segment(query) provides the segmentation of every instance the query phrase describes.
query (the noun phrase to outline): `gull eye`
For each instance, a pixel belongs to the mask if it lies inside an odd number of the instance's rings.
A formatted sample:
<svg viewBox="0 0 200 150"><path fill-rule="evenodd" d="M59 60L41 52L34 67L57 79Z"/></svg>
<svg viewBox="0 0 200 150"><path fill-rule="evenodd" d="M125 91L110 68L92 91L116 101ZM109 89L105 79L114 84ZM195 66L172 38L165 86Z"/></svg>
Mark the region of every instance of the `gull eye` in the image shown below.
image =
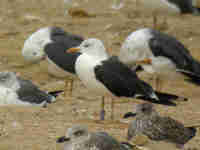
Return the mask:
<svg viewBox="0 0 200 150"><path fill-rule="evenodd" d="M148 109L145 108L142 108L141 111L144 112Z"/></svg>
<svg viewBox="0 0 200 150"><path fill-rule="evenodd" d="M90 44L85 44L84 47L86 48L90 46Z"/></svg>
<svg viewBox="0 0 200 150"><path fill-rule="evenodd" d="M77 131L73 134L76 136L80 136L83 135L84 131Z"/></svg>
<svg viewBox="0 0 200 150"><path fill-rule="evenodd" d="M5 81L7 78L7 76L2 76L0 79L1 81Z"/></svg>
<svg viewBox="0 0 200 150"><path fill-rule="evenodd" d="M38 54L35 52L31 53L35 56Z"/></svg>

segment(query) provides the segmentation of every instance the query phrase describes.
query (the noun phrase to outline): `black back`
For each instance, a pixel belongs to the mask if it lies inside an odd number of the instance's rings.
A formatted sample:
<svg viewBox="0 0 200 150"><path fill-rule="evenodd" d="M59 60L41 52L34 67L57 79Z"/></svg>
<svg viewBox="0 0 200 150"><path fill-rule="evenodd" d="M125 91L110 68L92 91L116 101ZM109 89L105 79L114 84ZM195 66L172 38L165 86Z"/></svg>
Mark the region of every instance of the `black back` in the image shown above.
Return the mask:
<svg viewBox="0 0 200 150"><path fill-rule="evenodd" d="M66 46L62 43L61 43L55 42L57 43L51 43L45 46L45 52L50 60L52 61L58 66L64 70L71 73L75 74L75 63L77 58L79 57L80 53L67 53L66 50L67 50Z"/></svg>
<svg viewBox="0 0 200 150"><path fill-rule="evenodd" d="M65 32L62 28L56 27L52 27L51 30L50 37L53 42L58 43L58 42L63 44L63 47L64 45L66 49L70 49L68 48L79 46L84 39L84 38L78 35L75 35L68 32Z"/></svg>
<svg viewBox="0 0 200 150"><path fill-rule="evenodd" d="M200 73L199 64L191 55L189 51L184 46L184 45L177 40L175 38L164 33L162 33L156 30L151 29L151 34L154 36L150 39L149 43L152 53L156 56L163 56L168 58L173 61L176 65L177 68L180 69L186 70L197 73Z"/></svg>
<svg viewBox="0 0 200 150"><path fill-rule="evenodd" d="M152 87L150 86L146 83L138 78L135 72L134 72L125 65L119 61L117 57L115 55L107 60L103 61L102 64L95 67L95 71L96 79L103 83L104 85L105 86L116 96L134 97L136 93L137 94L144 95L148 97L153 91Z"/></svg>
<svg viewBox="0 0 200 150"><path fill-rule="evenodd" d="M61 28L57 27L52 27L51 30L50 37L53 42L46 45L44 49L45 52L50 60L53 61L53 62L64 70L71 73L75 73L75 62L80 53L66 53L66 50L70 48L79 46L84 39L80 36L76 35L66 32Z"/></svg>

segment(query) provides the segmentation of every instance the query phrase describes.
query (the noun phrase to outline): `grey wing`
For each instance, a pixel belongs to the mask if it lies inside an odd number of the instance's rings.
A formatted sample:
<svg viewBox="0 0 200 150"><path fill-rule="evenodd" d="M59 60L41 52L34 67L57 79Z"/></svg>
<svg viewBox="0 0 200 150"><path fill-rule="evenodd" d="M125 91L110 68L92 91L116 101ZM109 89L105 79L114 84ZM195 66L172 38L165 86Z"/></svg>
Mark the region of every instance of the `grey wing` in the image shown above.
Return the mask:
<svg viewBox="0 0 200 150"><path fill-rule="evenodd" d="M176 64L177 68L187 70L191 70L192 65L194 61L194 60L190 53L184 46L184 45L177 40L175 38L163 33L161 33L158 31L152 30L153 38L150 39L149 43L152 53L156 56L161 56L166 57L171 60Z"/></svg>
<svg viewBox="0 0 200 150"><path fill-rule="evenodd" d="M95 132L97 133L93 133L90 139L90 141L88 141L89 146L92 148L96 148L98 150L123 150L123 148L119 142L111 136L104 132Z"/></svg>
<svg viewBox="0 0 200 150"><path fill-rule="evenodd" d="M44 102L45 101L50 102L52 98L52 96L43 91L42 91L35 85L30 81L28 80L18 79L19 83L20 83L20 87L17 91L17 93L19 97L20 100L35 104L40 104Z"/></svg>

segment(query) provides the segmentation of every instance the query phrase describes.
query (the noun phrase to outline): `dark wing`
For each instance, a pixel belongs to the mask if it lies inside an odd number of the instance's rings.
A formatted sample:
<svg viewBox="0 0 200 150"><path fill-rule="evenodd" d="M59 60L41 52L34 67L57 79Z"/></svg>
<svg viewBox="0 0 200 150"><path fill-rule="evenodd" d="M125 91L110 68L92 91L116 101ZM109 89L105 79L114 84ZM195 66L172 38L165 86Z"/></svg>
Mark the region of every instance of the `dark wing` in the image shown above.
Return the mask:
<svg viewBox="0 0 200 150"><path fill-rule="evenodd" d="M56 43L51 43L46 45L44 50L48 58L57 65L64 70L71 73L75 74L75 64L76 60L80 54L81 53L66 53L66 50L69 48L67 47L62 43L58 43L58 42Z"/></svg>
<svg viewBox="0 0 200 150"><path fill-rule="evenodd" d="M180 8L181 9L181 13L192 13L193 11L192 0L166 0L168 1L173 4L174 4Z"/></svg>
<svg viewBox="0 0 200 150"><path fill-rule="evenodd" d="M45 52L50 60L54 62L57 65L68 72L73 73L75 73L75 64L77 57L81 54L79 53L66 53L66 50L70 48L79 46L84 39L80 36L76 35L66 32L62 29L58 27L53 27L52 26L50 35L51 39L53 42L46 45L44 49Z"/></svg>
<svg viewBox="0 0 200 150"><path fill-rule="evenodd" d="M150 39L149 43L152 53L156 56L163 56L168 58L173 61L178 69L181 69L196 73L196 71L197 69L200 74L200 70L199 68L200 66L198 62L194 60L190 53L184 46L184 45L177 40L175 38L168 35L152 29L150 33L154 36Z"/></svg>
<svg viewBox="0 0 200 150"><path fill-rule="evenodd" d="M52 27L51 30L50 37L51 35L51 40L54 42L62 43L65 47L66 49L70 49L68 48L79 46L84 39L84 38L78 35L73 34L66 32L62 29L58 27Z"/></svg>
<svg viewBox="0 0 200 150"><path fill-rule="evenodd" d="M104 132L99 132L95 133L92 133L91 136L90 140L88 141L88 145L91 147L95 147L100 150L125 150L123 146L115 139L111 136Z"/></svg>
<svg viewBox="0 0 200 150"><path fill-rule="evenodd" d="M19 79L18 77L19 84L20 82L20 87L17 91L17 93L19 97L20 100L27 102L36 104L40 104L45 101L50 102L52 98L52 96L48 94L47 93L42 91L35 86L31 81L27 80Z"/></svg>
<svg viewBox="0 0 200 150"><path fill-rule="evenodd" d="M95 71L96 79L103 83L114 95L119 96L132 97L136 96L136 94L148 96L153 92L153 89L147 84L142 81L137 77L136 73L131 70L125 65L120 62L116 56L114 56L104 61L103 60L102 65L95 66Z"/></svg>

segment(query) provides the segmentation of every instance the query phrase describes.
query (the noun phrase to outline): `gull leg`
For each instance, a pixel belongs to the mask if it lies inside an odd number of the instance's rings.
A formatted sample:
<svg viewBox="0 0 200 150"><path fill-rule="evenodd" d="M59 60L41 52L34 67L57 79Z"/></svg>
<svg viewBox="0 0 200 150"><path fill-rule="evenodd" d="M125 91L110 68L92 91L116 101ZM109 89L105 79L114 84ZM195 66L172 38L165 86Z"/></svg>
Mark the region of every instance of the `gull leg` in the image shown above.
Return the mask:
<svg viewBox="0 0 200 150"><path fill-rule="evenodd" d="M160 87L159 82L159 78L160 77L156 76L156 90L159 91L160 89L159 90Z"/></svg>
<svg viewBox="0 0 200 150"><path fill-rule="evenodd" d="M162 83L163 83L161 78L157 75L155 77L155 90L156 90L161 92L162 88Z"/></svg>
<svg viewBox="0 0 200 150"><path fill-rule="evenodd" d="M159 25L158 15L160 14L158 12L154 12L153 15L153 25L154 29L161 30L167 29L168 28L167 17L168 16L164 15L163 22L162 21Z"/></svg>
<svg viewBox="0 0 200 150"><path fill-rule="evenodd" d="M105 118L105 97L103 95L102 100L101 107L100 116L100 120L104 120Z"/></svg>
<svg viewBox="0 0 200 150"><path fill-rule="evenodd" d="M154 83L153 81L154 85L155 90L157 90L158 92L159 88L159 81L158 76L154 74L153 77L153 78Z"/></svg>
<svg viewBox="0 0 200 150"><path fill-rule="evenodd" d="M139 6L139 0L135 0L136 10Z"/></svg>
<svg viewBox="0 0 200 150"><path fill-rule="evenodd" d="M168 26L167 17L168 16L164 15L164 18L160 28L162 30L168 29Z"/></svg>
<svg viewBox="0 0 200 150"><path fill-rule="evenodd" d="M154 29L157 29L157 13L155 11L153 14L153 25Z"/></svg>
<svg viewBox="0 0 200 150"><path fill-rule="evenodd" d="M71 79L65 80L65 94L63 95L71 97L72 96L73 86L74 81L71 77ZM67 91L69 92L66 92Z"/></svg>
<svg viewBox="0 0 200 150"><path fill-rule="evenodd" d="M114 98L112 96L111 103L111 120L114 120Z"/></svg>
<svg viewBox="0 0 200 150"><path fill-rule="evenodd" d="M74 80L72 79L70 79L69 86L69 96L72 96L73 88Z"/></svg>

